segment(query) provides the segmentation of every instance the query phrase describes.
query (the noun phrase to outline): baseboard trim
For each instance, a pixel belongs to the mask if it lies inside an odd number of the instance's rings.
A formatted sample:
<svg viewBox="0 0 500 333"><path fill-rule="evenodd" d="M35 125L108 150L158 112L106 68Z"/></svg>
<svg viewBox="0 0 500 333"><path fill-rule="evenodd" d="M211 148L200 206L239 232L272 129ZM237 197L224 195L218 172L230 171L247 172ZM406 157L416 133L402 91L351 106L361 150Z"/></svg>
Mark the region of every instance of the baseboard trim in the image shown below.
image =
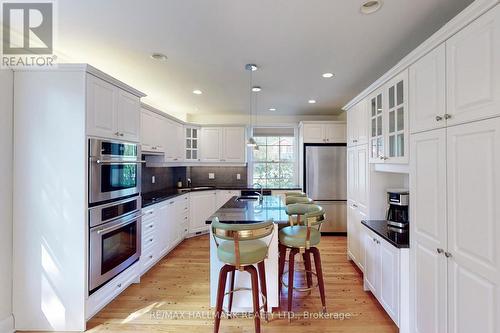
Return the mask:
<svg viewBox="0 0 500 333"><path fill-rule="evenodd" d="M14 320L13 315L9 315L9 316L5 318L0 320L0 333L13 333L14 331Z"/></svg>

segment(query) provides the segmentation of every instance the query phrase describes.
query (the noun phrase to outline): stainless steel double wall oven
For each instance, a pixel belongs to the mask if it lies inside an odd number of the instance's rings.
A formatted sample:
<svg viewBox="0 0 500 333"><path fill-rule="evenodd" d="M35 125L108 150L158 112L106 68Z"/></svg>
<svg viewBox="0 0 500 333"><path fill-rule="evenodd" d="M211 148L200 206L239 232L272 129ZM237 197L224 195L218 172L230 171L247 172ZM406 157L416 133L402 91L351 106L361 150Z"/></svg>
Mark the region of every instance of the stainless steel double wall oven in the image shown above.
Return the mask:
<svg viewBox="0 0 500 333"><path fill-rule="evenodd" d="M88 142L89 160L88 168L89 182L88 186L89 212L89 292L92 293L116 276L129 267L140 258L141 250L141 163L140 145L133 143L114 141L90 138Z"/></svg>

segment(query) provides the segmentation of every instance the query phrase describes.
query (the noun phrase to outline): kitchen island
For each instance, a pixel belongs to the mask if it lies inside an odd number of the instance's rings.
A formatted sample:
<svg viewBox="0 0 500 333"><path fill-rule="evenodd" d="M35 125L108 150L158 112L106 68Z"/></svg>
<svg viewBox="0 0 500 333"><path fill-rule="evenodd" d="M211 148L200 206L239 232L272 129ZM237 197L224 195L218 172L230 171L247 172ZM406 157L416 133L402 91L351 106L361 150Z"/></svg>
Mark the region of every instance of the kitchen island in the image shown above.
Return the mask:
<svg viewBox="0 0 500 333"><path fill-rule="evenodd" d="M275 222L274 233L266 238L265 241L270 243L268 257L265 261L267 292L268 297L267 301L269 312L273 308L279 306L278 283L278 226L284 224L288 224L288 217L285 211L285 204L280 196L263 196L262 201L256 200L240 200L235 196L228 201L218 210L211 216L207 219L206 223L210 224L213 218L218 217L221 223L254 223L272 219ZM224 263L219 260L217 254L217 247L210 227L210 301L211 307L215 307L219 273ZM250 291L241 291L234 294L233 305L232 312L252 312L252 296ZM236 271L235 282L235 289L240 288L250 288L250 277L249 273ZM224 308L227 309L228 299L227 295L224 301ZM229 291L229 279L225 290Z"/></svg>

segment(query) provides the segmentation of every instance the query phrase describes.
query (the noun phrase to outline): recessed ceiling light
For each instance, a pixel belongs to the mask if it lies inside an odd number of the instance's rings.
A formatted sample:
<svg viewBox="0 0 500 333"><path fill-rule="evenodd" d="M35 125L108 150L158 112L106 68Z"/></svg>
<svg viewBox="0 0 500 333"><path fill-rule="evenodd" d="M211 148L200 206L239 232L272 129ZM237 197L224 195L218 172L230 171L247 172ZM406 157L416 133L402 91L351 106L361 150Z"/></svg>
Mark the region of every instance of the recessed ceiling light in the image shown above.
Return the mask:
<svg viewBox="0 0 500 333"><path fill-rule="evenodd" d="M360 9L361 13L366 14L371 14L377 12L382 6L382 1L380 0L368 0L363 3Z"/></svg>
<svg viewBox="0 0 500 333"><path fill-rule="evenodd" d="M193 90L193 94L200 95L202 94L202 91L197 89L195 90Z"/></svg>
<svg viewBox="0 0 500 333"><path fill-rule="evenodd" d="M164 54L160 53L153 53L151 56L152 59L165 62L166 60L167 62L168 57Z"/></svg>
<svg viewBox="0 0 500 333"><path fill-rule="evenodd" d="M310 104L315 104L316 102L316 100L312 99L311 99L307 102Z"/></svg>
<svg viewBox="0 0 500 333"><path fill-rule="evenodd" d="M325 73L321 75L323 76L321 77L326 78L331 78L335 75L332 73Z"/></svg>
<svg viewBox="0 0 500 333"><path fill-rule="evenodd" d="M259 86L254 86L253 88L252 86L252 91L255 92L259 92L263 89Z"/></svg>
<svg viewBox="0 0 500 333"><path fill-rule="evenodd" d="M275 111L278 109L274 108L269 108L269 111Z"/></svg>

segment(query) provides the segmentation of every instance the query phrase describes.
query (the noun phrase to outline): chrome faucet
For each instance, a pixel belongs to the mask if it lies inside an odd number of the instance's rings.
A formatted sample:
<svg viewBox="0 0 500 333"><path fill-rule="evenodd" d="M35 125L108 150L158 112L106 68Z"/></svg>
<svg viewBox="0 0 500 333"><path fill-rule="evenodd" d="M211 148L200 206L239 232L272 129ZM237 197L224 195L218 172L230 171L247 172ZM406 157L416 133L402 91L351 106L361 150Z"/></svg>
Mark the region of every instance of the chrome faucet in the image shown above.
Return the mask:
<svg viewBox="0 0 500 333"><path fill-rule="evenodd" d="M263 201L263 187L262 185L258 183L253 183L255 184L251 184L253 185L251 186L255 188L256 186L260 187L260 193L258 192L254 192L257 193L259 196L259 203L262 203Z"/></svg>

